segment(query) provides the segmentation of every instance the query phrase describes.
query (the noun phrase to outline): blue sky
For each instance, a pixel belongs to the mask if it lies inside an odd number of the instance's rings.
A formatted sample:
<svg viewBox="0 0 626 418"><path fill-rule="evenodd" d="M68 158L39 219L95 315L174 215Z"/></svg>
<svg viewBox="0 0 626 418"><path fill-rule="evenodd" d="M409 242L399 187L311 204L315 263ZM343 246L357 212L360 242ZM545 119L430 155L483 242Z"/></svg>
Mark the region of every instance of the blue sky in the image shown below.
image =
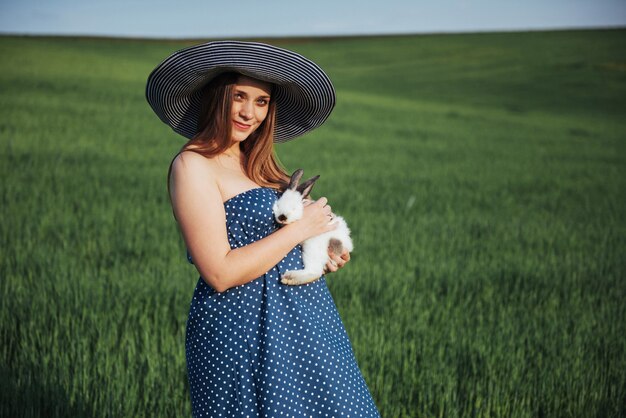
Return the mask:
<svg viewBox="0 0 626 418"><path fill-rule="evenodd" d="M0 0L0 33L126 36L130 37L201 38L373 34L486 31L626 26L626 0L386 0L311 0L307 1L287 0L202 0L175 1L153 0Z"/></svg>

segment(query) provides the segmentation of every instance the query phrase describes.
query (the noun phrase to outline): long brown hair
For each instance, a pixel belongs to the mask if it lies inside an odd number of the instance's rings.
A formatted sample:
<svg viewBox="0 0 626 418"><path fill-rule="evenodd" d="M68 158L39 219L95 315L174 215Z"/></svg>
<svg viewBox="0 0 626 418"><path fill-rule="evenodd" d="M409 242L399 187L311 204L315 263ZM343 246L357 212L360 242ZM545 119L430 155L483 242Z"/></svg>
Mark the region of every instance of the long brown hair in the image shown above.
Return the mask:
<svg viewBox="0 0 626 418"><path fill-rule="evenodd" d="M210 158L225 152L231 145L231 112L234 86L241 74L235 73L224 73L215 77L201 92L201 111L198 123L198 133L184 145L178 153L173 158L168 171L168 193L173 160L183 151L192 151ZM289 181L289 177L274 152L273 142L276 108L275 100L270 97L268 112L264 121L250 136L240 143L240 149L243 157L242 166L247 177L260 186L276 188L285 188Z"/></svg>

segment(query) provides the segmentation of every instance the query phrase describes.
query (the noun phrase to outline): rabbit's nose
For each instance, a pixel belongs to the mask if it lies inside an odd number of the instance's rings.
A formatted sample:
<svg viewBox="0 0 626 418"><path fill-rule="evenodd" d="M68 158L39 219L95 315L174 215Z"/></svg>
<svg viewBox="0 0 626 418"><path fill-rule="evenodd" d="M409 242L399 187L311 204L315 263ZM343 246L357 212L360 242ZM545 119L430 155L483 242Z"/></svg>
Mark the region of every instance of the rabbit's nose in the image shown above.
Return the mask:
<svg viewBox="0 0 626 418"><path fill-rule="evenodd" d="M277 220L280 222L284 222L287 218L284 214L282 214L278 216Z"/></svg>

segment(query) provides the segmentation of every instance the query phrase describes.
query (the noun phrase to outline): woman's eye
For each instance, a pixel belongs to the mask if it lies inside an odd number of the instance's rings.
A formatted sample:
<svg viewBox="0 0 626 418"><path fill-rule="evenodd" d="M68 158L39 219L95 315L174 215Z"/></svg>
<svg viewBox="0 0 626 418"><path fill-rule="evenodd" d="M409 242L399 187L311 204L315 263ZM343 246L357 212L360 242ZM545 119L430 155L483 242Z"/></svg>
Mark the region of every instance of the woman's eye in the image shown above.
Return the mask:
<svg viewBox="0 0 626 418"><path fill-rule="evenodd" d="M243 98L242 94L238 93L235 93L234 95L234 99L237 100L242 100Z"/></svg>
<svg viewBox="0 0 626 418"><path fill-rule="evenodd" d="M256 102L260 105L264 106L268 104L268 100L264 99L260 99Z"/></svg>

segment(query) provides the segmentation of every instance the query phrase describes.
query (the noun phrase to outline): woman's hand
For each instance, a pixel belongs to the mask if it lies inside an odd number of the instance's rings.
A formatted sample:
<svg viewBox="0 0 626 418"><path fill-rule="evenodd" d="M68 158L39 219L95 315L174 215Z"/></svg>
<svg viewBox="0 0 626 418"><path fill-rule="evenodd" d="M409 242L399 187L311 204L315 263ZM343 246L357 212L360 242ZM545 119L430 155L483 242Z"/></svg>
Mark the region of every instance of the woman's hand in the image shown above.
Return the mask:
<svg viewBox="0 0 626 418"><path fill-rule="evenodd" d="M302 218L290 225L298 225L299 230L302 235L302 241L329 231L335 230L338 224L329 222L332 220L331 213L331 209L330 205L327 205L327 200L325 197L321 197L315 201L305 201Z"/></svg>
<svg viewBox="0 0 626 418"><path fill-rule="evenodd" d="M334 272L343 267L350 259L350 254L346 249L340 254L335 254L329 246L328 252L329 260L326 264L325 269L326 273Z"/></svg>

